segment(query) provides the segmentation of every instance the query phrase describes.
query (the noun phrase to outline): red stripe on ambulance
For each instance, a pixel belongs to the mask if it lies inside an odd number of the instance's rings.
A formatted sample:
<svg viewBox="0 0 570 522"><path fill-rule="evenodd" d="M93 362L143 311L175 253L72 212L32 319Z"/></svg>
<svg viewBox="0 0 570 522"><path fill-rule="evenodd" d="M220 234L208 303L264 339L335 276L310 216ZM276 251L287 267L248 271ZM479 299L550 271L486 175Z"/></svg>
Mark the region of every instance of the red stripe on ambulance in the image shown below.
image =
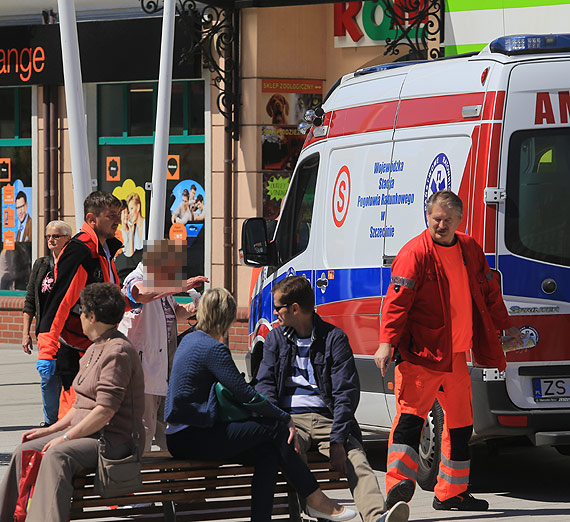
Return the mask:
<svg viewBox="0 0 570 522"><path fill-rule="evenodd" d="M484 101L485 96L484 92L439 96L402 100L398 112L396 128L400 129L402 128L470 121L464 118L462 114L463 107L469 106L482 105Z"/></svg>
<svg viewBox="0 0 570 522"><path fill-rule="evenodd" d="M337 110L333 112L329 132L329 137L333 137L392 129L393 128L398 102L396 101L388 102Z"/></svg>

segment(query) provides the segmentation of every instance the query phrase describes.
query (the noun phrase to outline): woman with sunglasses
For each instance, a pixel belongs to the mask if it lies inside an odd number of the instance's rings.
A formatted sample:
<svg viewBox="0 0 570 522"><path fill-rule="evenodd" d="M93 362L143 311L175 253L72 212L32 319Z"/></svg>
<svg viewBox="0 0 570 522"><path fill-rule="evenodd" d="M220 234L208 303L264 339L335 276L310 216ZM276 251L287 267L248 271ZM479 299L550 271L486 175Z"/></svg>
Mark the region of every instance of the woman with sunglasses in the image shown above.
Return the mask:
<svg viewBox="0 0 570 522"><path fill-rule="evenodd" d="M57 220L49 222L46 227L45 236L50 254L35 261L28 284L23 311L22 345L24 352L28 354L32 354L32 339L30 333L32 321L36 317L36 333L47 298L52 289L54 282L54 271L55 263L61 251L71 237L72 231L70 225L66 222ZM48 426L58 421L59 400L61 385L60 377L54 375L55 369L55 360L46 360L38 359L37 369L41 377L41 386L44 415L44 421L40 426Z"/></svg>

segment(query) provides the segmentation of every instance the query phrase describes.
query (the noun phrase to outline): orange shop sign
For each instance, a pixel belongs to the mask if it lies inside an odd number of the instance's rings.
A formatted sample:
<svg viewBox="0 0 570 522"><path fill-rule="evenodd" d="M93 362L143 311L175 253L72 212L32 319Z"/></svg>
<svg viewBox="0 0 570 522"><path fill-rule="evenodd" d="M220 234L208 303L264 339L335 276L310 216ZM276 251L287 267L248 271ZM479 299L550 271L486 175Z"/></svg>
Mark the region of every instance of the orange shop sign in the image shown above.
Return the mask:
<svg viewBox="0 0 570 522"><path fill-rule="evenodd" d="M18 74L21 81L26 82L30 79L32 72L37 73L41 73L45 66L45 61L46 55L42 46L33 47L19 49L17 48L0 48L0 75L15 73Z"/></svg>

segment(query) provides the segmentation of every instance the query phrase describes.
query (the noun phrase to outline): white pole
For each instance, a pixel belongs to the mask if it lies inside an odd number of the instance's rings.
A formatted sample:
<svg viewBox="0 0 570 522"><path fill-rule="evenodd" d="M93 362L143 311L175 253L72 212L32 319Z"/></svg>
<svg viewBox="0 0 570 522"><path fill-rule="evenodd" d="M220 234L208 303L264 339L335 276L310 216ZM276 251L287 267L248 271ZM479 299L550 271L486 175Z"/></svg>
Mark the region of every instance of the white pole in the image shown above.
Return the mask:
<svg viewBox="0 0 570 522"><path fill-rule="evenodd" d="M91 183L86 124L82 85L78 39L74 0L58 0L58 4L65 89L69 134L73 187L76 224L78 232L84 220L83 211L83 202L91 190Z"/></svg>
<svg viewBox="0 0 570 522"><path fill-rule="evenodd" d="M175 11L175 0L165 0L163 8L163 21L159 76L156 125L153 164L151 200L148 239L153 241L164 237L164 223L166 199L166 180L171 101L171 90Z"/></svg>

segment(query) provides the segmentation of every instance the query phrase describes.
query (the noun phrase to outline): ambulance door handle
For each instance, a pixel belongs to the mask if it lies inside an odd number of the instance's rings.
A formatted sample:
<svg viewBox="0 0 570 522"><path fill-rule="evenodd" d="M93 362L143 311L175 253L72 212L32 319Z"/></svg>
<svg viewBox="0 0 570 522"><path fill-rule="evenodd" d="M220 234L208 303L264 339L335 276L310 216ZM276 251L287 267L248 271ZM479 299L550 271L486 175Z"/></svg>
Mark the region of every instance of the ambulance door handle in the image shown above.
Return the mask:
<svg viewBox="0 0 570 522"><path fill-rule="evenodd" d="M324 294L328 285L328 280L324 272L323 272L320 277L316 282L316 285L321 291Z"/></svg>

